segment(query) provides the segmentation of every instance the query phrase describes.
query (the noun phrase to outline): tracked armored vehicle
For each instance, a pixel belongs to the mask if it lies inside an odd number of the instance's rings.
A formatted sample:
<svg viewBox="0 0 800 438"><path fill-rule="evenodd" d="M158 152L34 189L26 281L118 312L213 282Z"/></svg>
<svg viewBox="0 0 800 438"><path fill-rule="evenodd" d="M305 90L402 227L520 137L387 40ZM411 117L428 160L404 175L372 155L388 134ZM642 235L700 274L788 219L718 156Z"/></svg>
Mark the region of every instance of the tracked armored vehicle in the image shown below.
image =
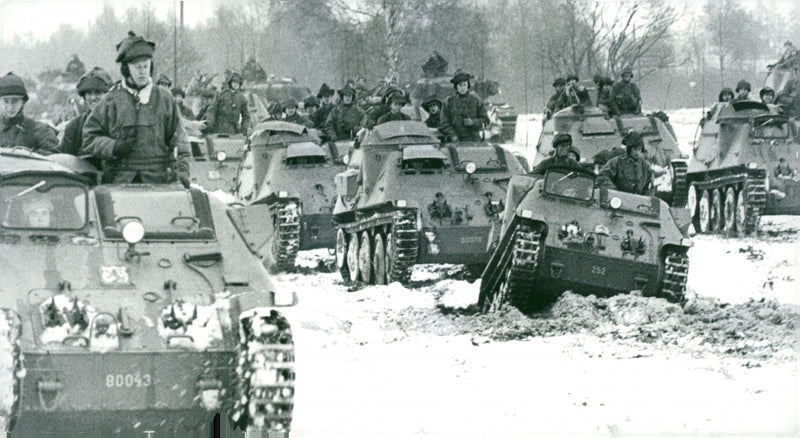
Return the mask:
<svg viewBox="0 0 800 438"><path fill-rule="evenodd" d="M277 270L293 270L298 250L333 247L335 233L332 216L335 196L334 176L346 168L342 158L348 154L353 143L349 141L321 144L316 132L301 125L279 121L269 121L258 125L256 131L249 140L248 147L237 174L234 194L241 202L265 206L271 211L271 218L276 227L276 234L270 244L262 249L268 263Z"/></svg>
<svg viewBox="0 0 800 438"><path fill-rule="evenodd" d="M294 393L294 352L291 327L278 308L296 303L294 293L277 289L253 251L270 232L270 224L251 222L259 207L230 208L204 192L175 185L95 185L83 175L88 169L73 166L76 157L44 156L17 150L0 149L0 328L0 429L24 436L84 434L90 432L109 437L117 433L168 432L208 427L217 412L228 413L226 424L250 429L289 430Z"/></svg>
<svg viewBox="0 0 800 438"><path fill-rule="evenodd" d="M533 158L529 154L525 157L532 161L534 166L553 154L552 141L556 133L566 133L572 136L573 146L580 151L581 162L603 164L615 155L624 153L624 148L621 143L623 135L632 130L639 131L645 142L646 157L650 163L654 173L657 196L670 203L675 193L684 193L687 156L679 151L676 134L663 113L643 115L627 114L608 118L606 112L595 106L580 108L574 105L561 110L545 122ZM676 199L677 203L683 204L686 200Z"/></svg>
<svg viewBox="0 0 800 438"><path fill-rule="evenodd" d="M524 171L513 155L496 145L480 142L455 143L441 146L435 131L416 121L398 121L377 125L366 137L349 162L350 168L337 176L337 197L334 219L336 226L336 262L344 281L383 284L394 281L408 281L412 264L421 263L451 263L482 266L488 259L487 247L492 225L497 222L509 176Z"/></svg>
<svg viewBox="0 0 800 438"><path fill-rule="evenodd" d="M797 126L794 121L779 113L776 107L753 101L740 101L719 107L710 120L702 121L695 140L694 155L689 164L687 176L688 187L685 197L693 219L694 229L699 233L712 233L716 232L732 235L750 234L756 232L761 214L800 214L800 185L796 170L800 164L797 152L800 147ZM782 159L789 171L778 171Z"/></svg>
<svg viewBox="0 0 800 438"><path fill-rule="evenodd" d="M523 310L531 310L553 301L566 290L585 295L607 296L637 290L646 296L661 296L677 301L683 299L688 273L688 250L692 242L687 238L688 214L684 208L671 208L657 197L642 196L605 188L595 189L595 174L589 170L566 167L552 167L542 179L529 176L513 176L509 187L499 242L483 272L478 305L484 311L495 311L507 302Z"/></svg>
<svg viewBox="0 0 800 438"><path fill-rule="evenodd" d="M245 150L246 138L240 134L210 134L204 137L189 137L191 149L191 156L189 163L191 181L201 186L208 191L222 190L230 193L233 189L235 176Z"/></svg>

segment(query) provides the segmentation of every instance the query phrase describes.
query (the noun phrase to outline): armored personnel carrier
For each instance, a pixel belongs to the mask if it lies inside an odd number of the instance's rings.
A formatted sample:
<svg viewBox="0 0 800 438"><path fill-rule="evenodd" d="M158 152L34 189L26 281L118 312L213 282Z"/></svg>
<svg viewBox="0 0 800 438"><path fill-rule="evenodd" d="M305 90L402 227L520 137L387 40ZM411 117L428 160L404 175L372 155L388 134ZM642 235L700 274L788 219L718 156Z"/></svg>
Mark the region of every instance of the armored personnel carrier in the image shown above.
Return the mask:
<svg viewBox="0 0 800 438"><path fill-rule="evenodd" d="M554 167L547 170L544 177L513 176L507 193L499 242L484 271L480 288L479 305L484 311L495 311L507 302L523 310L530 310L552 301L566 290L585 295L607 296L637 290L646 296L663 296L673 300L683 300L688 270L688 250L692 242L686 238L689 224L686 209L670 207L657 197L642 196L605 188L595 189L595 173L582 168Z"/></svg>
<svg viewBox="0 0 800 438"><path fill-rule="evenodd" d="M203 137L189 137L191 149L191 156L189 163L191 181L201 186L208 191L222 190L228 192L233 191L235 175L245 151L246 139L242 134L210 134Z"/></svg>
<svg viewBox="0 0 800 438"><path fill-rule="evenodd" d="M383 284L394 281L408 281L412 264L421 263L453 263L469 265L484 265L488 257L487 247L492 226L498 219L508 179L513 174L522 173L523 169L514 156L500 147L489 143L470 142L441 145L435 131L416 121L398 121L377 125L365 138L348 163L352 167L336 176L337 198L334 219L336 226L336 262L344 281Z"/></svg>
<svg viewBox="0 0 800 438"><path fill-rule="evenodd" d="M741 101L720 106L711 119L701 123L688 169L687 205L691 213L695 230L699 233L710 233L717 232L732 235L750 234L757 231L760 216L766 214L800 214L800 186L796 170L800 164L797 153L800 143L795 122L779 112L777 107L753 101Z"/></svg>
<svg viewBox="0 0 800 438"><path fill-rule="evenodd" d="M294 352L291 327L278 308L296 303L295 293L277 289L253 251L270 234L271 223L252 223L260 207L229 208L204 192L175 185L93 185L86 168L72 166L76 157L46 156L19 150L0 149L0 319L0 428L23 436L95 432L103 436L126 431L178 431L207 426L218 411L227 413L228 423L244 429L289 430L292 416L294 384Z"/></svg>
<svg viewBox="0 0 800 438"><path fill-rule="evenodd" d="M686 156L680 152L674 131L663 113L659 113L644 115L628 114L608 118L606 112L595 106L581 107L574 105L561 110L544 123L536 148L534 157L526 156L536 165L553 154L552 141L556 133L566 133L572 136L574 146L580 153L580 161L586 163L594 163L600 166L615 155L624 153L625 149L621 144L623 135L632 130L636 130L643 136L647 158L654 172L657 196L668 202L673 202L674 193L682 193L685 186ZM677 203L682 204L684 200L676 199ZM680 190L674 191L673 186Z"/></svg>
<svg viewBox="0 0 800 438"><path fill-rule="evenodd" d="M349 141L321 144L314 130L309 131L305 126L279 121L268 121L258 125L249 142L236 178L234 194L241 202L266 206L269 210L277 232L270 244L263 248L267 262L277 270L288 270L293 269L298 250L333 247L335 233L332 216L335 199L334 176L346 168L342 158L348 154L353 143Z"/></svg>

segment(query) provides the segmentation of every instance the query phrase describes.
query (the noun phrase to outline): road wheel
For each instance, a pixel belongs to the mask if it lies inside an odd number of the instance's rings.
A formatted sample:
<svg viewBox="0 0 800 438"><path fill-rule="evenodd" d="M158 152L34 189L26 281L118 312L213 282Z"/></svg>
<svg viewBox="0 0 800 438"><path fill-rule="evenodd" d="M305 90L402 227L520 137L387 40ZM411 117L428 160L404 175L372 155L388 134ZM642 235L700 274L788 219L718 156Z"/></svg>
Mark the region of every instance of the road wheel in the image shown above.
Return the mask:
<svg viewBox="0 0 800 438"><path fill-rule="evenodd" d="M336 266L341 275L343 280L348 281L350 280L349 275L349 271L347 263L348 247L347 238L346 234L342 229L338 229L336 234L335 247Z"/></svg>
<svg viewBox="0 0 800 438"><path fill-rule="evenodd" d="M372 245L371 238L367 230L362 232L360 243L360 247L358 253L358 269L359 269L362 281L368 284L372 284Z"/></svg>
<svg viewBox="0 0 800 438"><path fill-rule="evenodd" d="M707 190L703 190L698 202L697 213L698 218L699 232L704 235L710 231L710 204L711 202L709 193Z"/></svg>
<svg viewBox="0 0 800 438"><path fill-rule="evenodd" d="M721 230L722 222L722 197L721 193L719 189L712 190L712 197L710 213L711 231L717 231Z"/></svg>
<svg viewBox="0 0 800 438"><path fill-rule="evenodd" d="M374 250L373 248L372 266L375 284L387 284L386 268L387 264L386 252L385 248L384 239L381 233L375 233L373 241Z"/></svg>
<svg viewBox="0 0 800 438"><path fill-rule="evenodd" d="M349 237L349 241L347 253L347 266L349 270L349 278L351 282L357 282L359 278L359 265L358 261L359 247L359 241L357 233L352 233Z"/></svg>
<svg viewBox="0 0 800 438"><path fill-rule="evenodd" d="M741 236L745 234L745 230L746 226L745 221L747 213L747 207L745 199L746 197L745 193L741 190L737 193L736 200L735 227L736 235Z"/></svg>
<svg viewBox="0 0 800 438"><path fill-rule="evenodd" d="M731 236L735 235L736 211L736 196L734 188L731 185L725 192L723 213L724 219L724 231L726 235Z"/></svg>

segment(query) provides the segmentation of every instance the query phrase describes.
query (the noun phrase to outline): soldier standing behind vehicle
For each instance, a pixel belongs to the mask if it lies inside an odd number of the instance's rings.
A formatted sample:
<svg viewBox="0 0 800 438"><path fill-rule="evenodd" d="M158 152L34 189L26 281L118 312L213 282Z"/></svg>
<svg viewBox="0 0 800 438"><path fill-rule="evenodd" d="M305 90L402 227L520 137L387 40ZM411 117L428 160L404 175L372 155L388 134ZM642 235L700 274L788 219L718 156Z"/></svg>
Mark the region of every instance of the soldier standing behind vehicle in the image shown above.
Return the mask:
<svg viewBox="0 0 800 438"><path fill-rule="evenodd" d="M58 152L58 141L54 129L47 125L24 116L24 106L28 99L27 91L21 78L10 72L0 79L0 147L11 148L21 146L41 154L49 154Z"/></svg>
<svg viewBox="0 0 800 438"><path fill-rule="evenodd" d="M359 124L363 116L363 113L355 102L356 96L356 92L354 88L347 85L338 91L340 102L329 114L325 124L325 130L328 140L332 141L343 140L350 140L354 137L359 128Z"/></svg>
<svg viewBox="0 0 800 438"><path fill-rule="evenodd" d="M569 155L572 150L572 138L570 134L560 133L555 136L552 142L552 146L555 151L555 155L542 161L531 171L531 175L544 175L547 169L557 166L580 167L579 162Z"/></svg>
<svg viewBox="0 0 800 438"><path fill-rule="evenodd" d="M225 88L218 94L209 106L206 117L207 117L209 133L232 134L240 134L247 135L250 122L250 116L247 105L247 100L241 91L242 79L241 75L237 71L230 74Z"/></svg>
<svg viewBox="0 0 800 438"><path fill-rule="evenodd" d="M95 68L83 75L79 80L76 88L86 107L84 112L70 120L66 126L62 140L59 146L60 152L75 155L79 155L83 143L82 130L85 122L91 112L111 86L113 82L110 75L99 67ZM94 164L100 164L97 160Z"/></svg>
<svg viewBox="0 0 800 438"><path fill-rule="evenodd" d="M163 183L180 182L187 188L189 184L188 164L189 146L178 106L172 95L164 88L154 85L152 80L154 44L129 31L129 35L118 44L116 62L120 63L123 81L115 85L103 97L91 113L84 125L82 154L90 154L105 161L104 172L104 182L117 183Z"/></svg>
<svg viewBox="0 0 800 438"><path fill-rule="evenodd" d="M746 101L750 100L749 95L750 90L751 92L751 85L747 80L742 79L737 83L736 90L736 95L733 99L732 102Z"/></svg>
<svg viewBox="0 0 800 438"><path fill-rule="evenodd" d="M653 192L653 175L648 161L643 157L644 149L644 143L640 134L636 131L632 131L624 137L622 142L626 147L625 155L615 157L609 160L601 169L598 179L599 187L605 187L636 194L652 196Z"/></svg>
<svg viewBox="0 0 800 438"><path fill-rule="evenodd" d="M558 77L560 78L556 78L552 84L556 91L549 99L546 105L544 113L544 119L549 120L552 116L554 114L563 108L559 106L565 88L566 82L564 78Z"/></svg>
<svg viewBox="0 0 800 438"><path fill-rule="evenodd" d="M461 141L480 141L482 127L484 123L488 125L490 121L486 107L480 97L470 91L472 75L458 70L451 80L455 90L454 94L446 98L443 104L442 117L440 128L444 135L456 142Z"/></svg>
<svg viewBox="0 0 800 438"><path fill-rule="evenodd" d="M311 120L315 129L323 130L329 114L333 108L332 97L334 94L334 90L329 87L326 83L323 83L317 94L317 98L320 102L319 107L311 116Z"/></svg>
<svg viewBox="0 0 800 438"><path fill-rule="evenodd" d="M611 93L617 108L618 114L641 114L641 99L640 92L637 85L631 82L633 75L631 68L624 68L621 73L622 80L617 82L612 86Z"/></svg>
<svg viewBox="0 0 800 438"><path fill-rule="evenodd" d="M428 116L424 122L428 127L433 128L438 128L440 124L441 120L441 112L442 102L434 95L426 98L423 102L421 106L428 114Z"/></svg>
<svg viewBox="0 0 800 438"><path fill-rule="evenodd" d="M393 94L389 99L389 105L390 109L389 113L385 114L378 119L376 123L376 126L386 122L395 121L400 121L409 120L410 118L408 115L401 112L402 108L405 103L405 98L398 94Z"/></svg>

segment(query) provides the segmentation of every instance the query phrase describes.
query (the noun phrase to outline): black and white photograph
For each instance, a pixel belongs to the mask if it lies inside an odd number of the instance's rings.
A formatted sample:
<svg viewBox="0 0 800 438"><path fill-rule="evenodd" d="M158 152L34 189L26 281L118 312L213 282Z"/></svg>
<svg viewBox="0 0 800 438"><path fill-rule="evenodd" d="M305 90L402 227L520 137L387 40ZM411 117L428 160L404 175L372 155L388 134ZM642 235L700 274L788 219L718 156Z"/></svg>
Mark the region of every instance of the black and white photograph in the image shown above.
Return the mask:
<svg viewBox="0 0 800 438"><path fill-rule="evenodd" d="M55 437L141 438L800 437L800 2L785 0L0 0L0 438Z"/></svg>

